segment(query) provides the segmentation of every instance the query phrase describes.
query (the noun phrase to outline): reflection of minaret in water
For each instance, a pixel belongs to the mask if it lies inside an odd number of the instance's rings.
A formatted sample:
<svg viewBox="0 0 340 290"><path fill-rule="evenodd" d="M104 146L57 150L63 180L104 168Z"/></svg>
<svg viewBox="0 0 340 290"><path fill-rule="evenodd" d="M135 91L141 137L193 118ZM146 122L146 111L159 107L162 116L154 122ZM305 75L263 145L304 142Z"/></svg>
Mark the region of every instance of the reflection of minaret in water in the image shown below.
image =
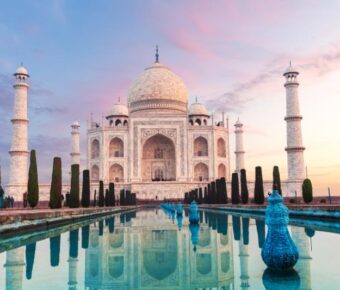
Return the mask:
<svg viewBox="0 0 340 290"><path fill-rule="evenodd" d="M240 272L241 286L240 284L241 289L246 290L244 289L249 289L250 285L249 284L248 261L249 257L248 249L249 233L249 219L242 218L242 231L241 238L239 241L239 247L240 267Z"/></svg>
<svg viewBox="0 0 340 290"><path fill-rule="evenodd" d="M70 246L68 264L69 262L69 278L68 282L69 290L76 290L77 288L77 272L78 252L78 238L79 230L72 230L74 231L70 231Z"/></svg>
<svg viewBox="0 0 340 290"><path fill-rule="evenodd" d="M6 263L4 266L6 269L6 290L18 290L22 289L23 273L24 268L25 264L24 259L24 250L21 246L21 248L19 248L7 251L6 256Z"/></svg>
<svg viewBox="0 0 340 290"><path fill-rule="evenodd" d="M310 241L308 236L307 236L303 227L292 227L291 229L292 237L298 249L299 253L299 258L297 264L293 268L299 273L300 279L300 290L308 290L312 289L311 284L311 272L310 265L312 257L310 251Z"/></svg>

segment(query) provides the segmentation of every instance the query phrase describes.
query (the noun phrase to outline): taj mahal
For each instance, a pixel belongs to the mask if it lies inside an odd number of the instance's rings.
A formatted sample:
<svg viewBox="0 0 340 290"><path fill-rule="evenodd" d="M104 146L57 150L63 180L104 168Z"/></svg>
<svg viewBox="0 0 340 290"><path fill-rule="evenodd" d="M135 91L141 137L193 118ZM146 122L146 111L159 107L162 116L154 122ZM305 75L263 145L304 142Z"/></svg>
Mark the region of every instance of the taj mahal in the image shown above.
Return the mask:
<svg viewBox="0 0 340 290"><path fill-rule="evenodd" d="M103 181L106 187L111 181L116 184L116 192L123 188L136 193L138 199L183 198L183 193L194 188L205 186L207 183L222 177L226 178L229 187L231 173L245 168L245 149L243 143L243 125L239 119L234 123L235 143L235 152L230 151L230 141L231 129L225 113L221 113L222 118L216 119L199 100L189 105L189 93L183 81L171 70L160 62L157 48L154 63L145 69L130 86L127 95L127 105L119 100L99 123L91 117L87 124L87 165L80 163L80 122L74 122L71 126L71 164L80 164L81 168L90 170L91 191L98 189L99 181ZM6 191L18 200L22 199L22 193L26 191L28 159L28 116L27 101L29 86L29 75L27 69L20 65L15 74L15 98L14 113L12 121L13 127L12 147L10 151L11 162L9 183ZM284 195L300 194L304 173L304 164L301 125L299 106L297 70L290 64L284 73L286 93L287 152L288 164L288 180L282 183ZM41 184L41 199L48 199L49 185ZM235 165L230 164L230 155L235 153ZM264 181L265 190L270 189L272 183ZM63 184L63 191L69 191L69 184ZM250 191L254 182L249 181Z"/></svg>

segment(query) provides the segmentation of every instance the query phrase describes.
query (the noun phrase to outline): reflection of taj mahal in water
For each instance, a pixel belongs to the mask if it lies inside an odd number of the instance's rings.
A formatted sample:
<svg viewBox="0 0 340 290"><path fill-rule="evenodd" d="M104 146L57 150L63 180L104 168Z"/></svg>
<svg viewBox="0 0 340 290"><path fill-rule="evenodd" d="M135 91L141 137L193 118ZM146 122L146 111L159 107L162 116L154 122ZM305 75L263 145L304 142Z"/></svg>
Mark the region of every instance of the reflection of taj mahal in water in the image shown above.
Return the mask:
<svg viewBox="0 0 340 290"><path fill-rule="evenodd" d="M186 218L180 231L175 224L164 224L164 219L158 219L154 212L144 212L137 212L137 218L131 220L129 227L116 223L114 233L110 233L107 228L100 237L99 228L92 225L90 229L90 240L89 247L86 251L85 285L90 290L99 289L190 289L224 287L220 289L230 289L234 279L233 266L233 252L231 231L226 235L219 234L211 229L207 224L200 224L198 234L199 238L195 250L192 240L194 233L190 231Z"/></svg>
<svg viewBox="0 0 340 290"><path fill-rule="evenodd" d="M236 216L228 219L228 215L210 213L202 215L200 224L192 227L185 216L182 220L175 219L165 222L164 211L141 211L118 215L107 220L97 222L88 226L85 251L85 263L80 263L78 256L78 231L68 239L69 255L67 259L68 271L62 278L69 290L84 289L88 290L107 289L255 289L256 272L262 273L251 266L251 261L264 270L263 264L260 260L260 252L256 253L250 250L249 243L250 236L254 244L258 238L259 248L264 239L264 233L254 236L255 231L249 234L249 219ZM6 271L6 290L23 290L25 267L27 276L28 267L34 268L33 264L29 264L24 247L20 247L7 251L4 267ZM294 268L298 271L300 279L300 289L307 290L312 289L311 272L311 258L310 241L303 227L291 227L292 236L300 252L300 258ZM54 256L53 261L59 261L59 256L54 249L50 254ZM52 275L56 268L46 268ZM84 273L84 280L79 277L80 272ZM84 231L82 231L82 246L84 241ZM35 271L33 278L41 273ZM77 254L73 256L75 248ZM255 226L251 219L250 224Z"/></svg>

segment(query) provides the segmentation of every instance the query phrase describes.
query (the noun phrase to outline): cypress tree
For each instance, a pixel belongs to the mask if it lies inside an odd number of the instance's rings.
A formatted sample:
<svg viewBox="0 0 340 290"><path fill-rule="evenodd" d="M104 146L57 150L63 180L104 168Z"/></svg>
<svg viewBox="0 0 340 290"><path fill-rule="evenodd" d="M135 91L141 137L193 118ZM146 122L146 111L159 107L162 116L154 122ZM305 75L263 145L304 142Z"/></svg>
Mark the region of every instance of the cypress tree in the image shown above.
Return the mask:
<svg viewBox="0 0 340 290"><path fill-rule="evenodd" d="M110 204L109 189L106 189L105 192L105 206L109 206Z"/></svg>
<svg viewBox="0 0 340 290"><path fill-rule="evenodd" d="M72 164L71 167L71 181L70 198L70 202L69 207L72 208L78 208L79 206L79 164Z"/></svg>
<svg viewBox="0 0 340 290"><path fill-rule="evenodd" d="M204 187L204 194L203 201L205 204L208 203L207 188L208 187Z"/></svg>
<svg viewBox="0 0 340 290"><path fill-rule="evenodd" d="M222 200L221 200L223 204L227 204L228 202L227 189L226 180L223 176L220 180L220 184L222 193Z"/></svg>
<svg viewBox="0 0 340 290"><path fill-rule="evenodd" d="M302 191L303 199L305 203L309 203L313 201L313 190L311 180L307 178L307 179L304 180L302 186Z"/></svg>
<svg viewBox="0 0 340 290"><path fill-rule="evenodd" d="M82 193L82 200L81 198L82 207L84 207L86 208L90 206L90 171L88 170L83 170L83 176Z"/></svg>
<svg viewBox="0 0 340 290"><path fill-rule="evenodd" d="M97 192L95 189L94 194L93 206L96 207L97 196Z"/></svg>
<svg viewBox="0 0 340 290"><path fill-rule="evenodd" d="M120 192L120 205L123 205L124 207L125 203L125 193L124 189L121 189Z"/></svg>
<svg viewBox="0 0 340 290"><path fill-rule="evenodd" d="M28 203L32 209L33 208L36 207L38 203L39 199L39 191L38 174L37 167L36 154L35 150L31 150L30 155L30 162L28 178L28 182L27 197Z"/></svg>
<svg viewBox="0 0 340 290"><path fill-rule="evenodd" d="M53 166L52 179L50 193L50 197L49 206L52 210L53 209L61 208L61 204L62 198L61 200L62 182L62 169L61 158L57 157L55 157L53 161Z"/></svg>
<svg viewBox="0 0 340 290"><path fill-rule="evenodd" d="M99 188L99 198L98 203L99 207L104 207L104 186L103 181L100 181Z"/></svg>
<svg viewBox="0 0 340 290"><path fill-rule="evenodd" d="M109 183L109 206L115 206L115 192L114 183Z"/></svg>
<svg viewBox="0 0 340 290"><path fill-rule="evenodd" d="M128 190L126 190L125 195L125 204L127 205L131 205L131 192Z"/></svg>
<svg viewBox="0 0 340 290"><path fill-rule="evenodd" d="M221 203L222 198L221 189L220 183L220 179L216 179L215 181L216 187L216 202L217 204L221 204L222 202Z"/></svg>
<svg viewBox="0 0 340 290"><path fill-rule="evenodd" d="M204 203L203 202L203 192L201 186L199 189L199 199L198 199L200 204Z"/></svg>
<svg viewBox="0 0 340 290"><path fill-rule="evenodd" d="M241 184L241 197L243 205L248 203L249 196L247 184L246 171L245 169L241 169L240 174L241 174L240 178Z"/></svg>
<svg viewBox="0 0 340 290"><path fill-rule="evenodd" d="M209 182L207 186L208 193L207 194L208 198L207 203L210 204L212 203L211 190L211 185Z"/></svg>
<svg viewBox="0 0 340 290"><path fill-rule="evenodd" d="M237 173L233 173L232 176L232 204L238 204L239 202L239 184L238 175Z"/></svg>
<svg viewBox="0 0 340 290"><path fill-rule="evenodd" d="M189 193L187 192L185 192L184 199L184 203L188 204L189 202Z"/></svg>
<svg viewBox="0 0 340 290"><path fill-rule="evenodd" d="M53 267L55 267L59 265L60 255L60 235L53 237L50 238L50 265Z"/></svg>
<svg viewBox="0 0 340 290"><path fill-rule="evenodd" d="M109 233L112 233L110 234L114 233L114 217L113 217L109 219L108 220Z"/></svg>
<svg viewBox="0 0 340 290"><path fill-rule="evenodd" d="M82 249L88 249L89 245L89 239L90 227L88 224L87 226L83 226L82 229Z"/></svg>
<svg viewBox="0 0 340 290"><path fill-rule="evenodd" d="M29 281L32 277L33 267L34 263L36 246L36 242L26 245L25 253L26 259L26 277Z"/></svg>
<svg viewBox="0 0 340 290"><path fill-rule="evenodd" d="M212 181L214 182L211 182L211 187L212 199L212 203L215 204L217 203L217 197L216 186L216 182Z"/></svg>
<svg viewBox="0 0 340 290"><path fill-rule="evenodd" d="M274 166L273 171L273 191L275 187L276 184L276 189L277 189L280 195L282 195L281 184L280 177L279 168L278 166Z"/></svg>
<svg viewBox="0 0 340 290"><path fill-rule="evenodd" d="M263 185L262 168L259 166L258 165L255 169L255 179L254 198L254 202L257 204L263 204L264 202L264 189Z"/></svg>

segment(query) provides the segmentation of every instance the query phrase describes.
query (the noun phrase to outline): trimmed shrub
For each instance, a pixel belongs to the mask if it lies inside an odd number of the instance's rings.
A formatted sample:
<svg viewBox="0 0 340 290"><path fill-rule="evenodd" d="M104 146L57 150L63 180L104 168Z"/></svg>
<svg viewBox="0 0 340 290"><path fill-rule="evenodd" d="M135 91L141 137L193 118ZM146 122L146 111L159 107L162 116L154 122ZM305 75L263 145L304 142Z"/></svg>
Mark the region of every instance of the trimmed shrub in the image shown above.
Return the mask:
<svg viewBox="0 0 340 290"><path fill-rule="evenodd" d="M120 192L120 205L124 205L122 206L126 205L125 202L125 193L124 189L121 189Z"/></svg>
<svg viewBox="0 0 340 290"><path fill-rule="evenodd" d="M184 199L184 203L188 204L189 202L189 193L187 192L185 192Z"/></svg>
<svg viewBox="0 0 340 290"><path fill-rule="evenodd" d="M94 194L93 206L96 207L97 203L97 192L95 189Z"/></svg>
<svg viewBox="0 0 340 290"><path fill-rule="evenodd" d="M198 197L199 204L202 204L203 202L203 193L202 188L199 188L199 199Z"/></svg>
<svg viewBox="0 0 340 290"><path fill-rule="evenodd" d="M279 167L278 166L274 166L273 171L273 190L275 189L275 185L280 195L282 195L281 184L279 169Z"/></svg>
<svg viewBox="0 0 340 290"><path fill-rule="evenodd" d="M109 198L109 189L106 189L105 192L105 206L109 206L109 201L110 203Z"/></svg>
<svg viewBox="0 0 340 290"><path fill-rule="evenodd" d="M35 150L31 150L30 155L30 163L28 177L28 178L27 201L31 208L33 208L37 206L39 199L39 191L38 174L37 167L36 154Z"/></svg>
<svg viewBox="0 0 340 290"><path fill-rule="evenodd" d="M320 201L320 203L326 203L326 199L322 198Z"/></svg>
<svg viewBox="0 0 340 290"><path fill-rule="evenodd" d="M57 157L55 157L53 161L52 182L51 181L50 197L49 206L52 210L53 209L61 208L61 204L62 198L61 200L62 182L62 167L61 158Z"/></svg>
<svg viewBox="0 0 340 290"><path fill-rule="evenodd" d="M265 221L263 220L255 219L257 232L258 240L258 242L259 248L262 248L265 241Z"/></svg>
<svg viewBox="0 0 340 290"><path fill-rule="evenodd" d="M264 189L263 185L262 168L259 166L258 165L255 169L255 179L254 198L254 202L257 204L263 204L264 202Z"/></svg>
<svg viewBox="0 0 340 290"><path fill-rule="evenodd" d="M246 218L242 217L242 230L243 234L242 235L243 239L243 243L244 245L248 245L249 243L249 218Z"/></svg>
<svg viewBox="0 0 340 290"><path fill-rule="evenodd" d="M71 167L71 183L70 196L70 200L69 207L72 208L78 208L79 206L79 164L72 164Z"/></svg>
<svg viewBox="0 0 340 290"><path fill-rule="evenodd" d="M220 180L220 185L222 193L221 202L221 203L225 204L228 203L227 190L226 180L223 176Z"/></svg>
<svg viewBox="0 0 340 290"><path fill-rule="evenodd" d="M235 241L239 241L241 236L241 232L240 217L238 216L232 216L232 222L234 238Z"/></svg>
<svg viewBox="0 0 340 290"><path fill-rule="evenodd" d="M204 203L208 203L208 196L207 191L208 193L207 187L204 187L204 194L203 201Z"/></svg>
<svg viewBox="0 0 340 290"><path fill-rule="evenodd" d="M83 176L82 193L82 197L81 201L82 207L84 207L86 208L90 206L90 171L88 170L83 170Z"/></svg>
<svg viewBox="0 0 340 290"><path fill-rule="evenodd" d="M240 173L241 189L241 199L243 204L247 204L249 199L249 196L247 184L246 171L245 169L241 169Z"/></svg>
<svg viewBox="0 0 340 290"><path fill-rule="evenodd" d="M312 184L310 179L306 179L303 181L302 188L302 193L304 202L309 203L313 201L313 191Z"/></svg>
<svg viewBox="0 0 340 290"><path fill-rule="evenodd" d="M238 204L239 202L239 184L238 175L237 173L233 173L232 176L232 204Z"/></svg>
<svg viewBox="0 0 340 290"><path fill-rule="evenodd" d="M115 192L114 183L109 183L109 206L115 206Z"/></svg>
<svg viewBox="0 0 340 290"><path fill-rule="evenodd" d="M104 207L104 186L103 181L100 181L99 188L99 198L98 203L99 207Z"/></svg>
<svg viewBox="0 0 340 290"><path fill-rule="evenodd" d="M211 183L211 195L212 203L215 204L217 203L217 195L216 186L216 182L214 181L212 182Z"/></svg>

